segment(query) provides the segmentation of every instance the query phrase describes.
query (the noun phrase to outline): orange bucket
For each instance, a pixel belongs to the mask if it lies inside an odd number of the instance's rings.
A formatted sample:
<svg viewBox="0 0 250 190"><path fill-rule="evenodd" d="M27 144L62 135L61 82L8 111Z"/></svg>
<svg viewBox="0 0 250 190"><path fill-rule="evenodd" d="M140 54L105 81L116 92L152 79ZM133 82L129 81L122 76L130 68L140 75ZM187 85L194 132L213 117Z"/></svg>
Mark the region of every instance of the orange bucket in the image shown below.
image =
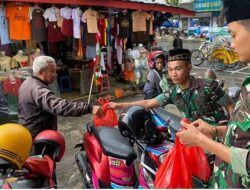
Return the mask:
<svg viewBox="0 0 250 190"><path fill-rule="evenodd" d="M114 93L117 98L123 97L124 95L124 90L120 88L118 88L114 90Z"/></svg>

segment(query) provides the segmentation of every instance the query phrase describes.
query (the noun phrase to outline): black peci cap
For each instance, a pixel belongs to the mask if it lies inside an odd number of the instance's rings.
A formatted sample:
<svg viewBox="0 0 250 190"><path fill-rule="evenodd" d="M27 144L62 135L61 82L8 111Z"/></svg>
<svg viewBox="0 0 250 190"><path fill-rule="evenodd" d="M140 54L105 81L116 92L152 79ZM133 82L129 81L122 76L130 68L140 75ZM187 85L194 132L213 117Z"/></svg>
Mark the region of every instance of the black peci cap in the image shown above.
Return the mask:
<svg viewBox="0 0 250 190"><path fill-rule="evenodd" d="M168 62L171 61L182 60L191 62L191 52L187 49L171 49L173 50L169 50L168 61Z"/></svg>
<svg viewBox="0 0 250 190"><path fill-rule="evenodd" d="M241 20L248 19L250 18L250 0L223 0L225 15L226 15L227 23L229 23L235 21Z"/></svg>

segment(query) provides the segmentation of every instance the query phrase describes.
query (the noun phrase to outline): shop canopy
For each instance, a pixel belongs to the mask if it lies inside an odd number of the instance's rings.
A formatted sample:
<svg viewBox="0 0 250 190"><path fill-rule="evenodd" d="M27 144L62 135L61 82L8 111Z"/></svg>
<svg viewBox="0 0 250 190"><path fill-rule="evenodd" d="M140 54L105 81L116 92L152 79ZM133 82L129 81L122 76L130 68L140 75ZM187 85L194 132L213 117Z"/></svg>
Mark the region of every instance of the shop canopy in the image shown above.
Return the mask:
<svg viewBox="0 0 250 190"><path fill-rule="evenodd" d="M81 5L90 6L99 6L116 8L131 9L137 10L152 11L157 11L175 14L185 15L190 16L194 16L195 12L182 8L178 7L170 6L159 4L152 3L136 2L127 1L119 0L7 0L5 1L22 2L44 3L65 4Z"/></svg>

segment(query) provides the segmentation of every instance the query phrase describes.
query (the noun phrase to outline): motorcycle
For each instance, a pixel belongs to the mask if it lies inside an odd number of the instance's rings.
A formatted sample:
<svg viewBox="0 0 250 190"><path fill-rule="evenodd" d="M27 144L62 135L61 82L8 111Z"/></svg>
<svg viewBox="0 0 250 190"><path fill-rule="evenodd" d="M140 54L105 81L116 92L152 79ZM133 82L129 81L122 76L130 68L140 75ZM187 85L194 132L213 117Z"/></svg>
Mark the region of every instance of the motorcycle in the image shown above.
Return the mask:
<svg viewBox="0 0 250 190"><path fill-rule="evenodd" d="M175 132L181 128L180 123L181 118L168 112L161 108L158 108L148 111L144 108L139 106L133 106L124 109L119 118L118 127L120 129L108 127L95 127L92 121L87 124L87 130L83 135L83 143L75 146L80 147L85 153L77 153L74 157L86 187L87 188L154 188L155 175L159 166L164 160L170 148L174 146ZM208 182L203 181L193 176L193 183L194 187L204 188L208 188ZM209 157L209 161L212 166L213 163L213 157ZM136 146L138 150L135 151Z"/></svg>
<svg viewBox="0 0 250 190"><path fill-rule="evenodd" d="M27 158L22 168L18 169L9 161L0 157L0 187L3 189L16 189L51 188L56 188L55 162L59 162L64 155L65 147L65 141L63 136L59 132L52 130L45 130L38 134L33 141L32 155Z"/></svg>

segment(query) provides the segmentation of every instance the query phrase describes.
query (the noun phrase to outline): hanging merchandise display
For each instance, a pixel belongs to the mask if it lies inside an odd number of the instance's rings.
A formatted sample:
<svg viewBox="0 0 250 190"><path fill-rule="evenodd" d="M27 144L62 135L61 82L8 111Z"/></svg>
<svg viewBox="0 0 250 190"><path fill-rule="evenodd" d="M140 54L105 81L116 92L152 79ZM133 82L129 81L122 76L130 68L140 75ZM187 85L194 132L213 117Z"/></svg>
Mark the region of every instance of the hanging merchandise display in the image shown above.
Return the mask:
<svg viewBox="0 0 250 190"><path fill-rule="evenodd" d="M78 7L73 9L72 10L73 27L73 34L74 38L79 39L81 38L80 24L82 15L83 14L82 10Z"/></svg>
<svg viewBox="0 0 250 190"><path fill-rule="evenodd" d="M38 7L33 7L33 11L31 13L30 18L31 28L32 40L33 40L38 43L41 42L46 41L47 39L46 28L45 24L45 20L43 16L44 11L40 7L36 6ZM32 11L32 6L31 9Z"/></svg>
<svg viewBox="0 0 250 190"><path fill-rule="evenodd" d="M60 10L54 6L51 7L46 9L43 15L45 19L45 20L49 20L47 29L48 37L48 42L58 42L63 40L64 39L62 33L61 34L61 29L58 25L57 21L59 20Z"/></svg>
<svg viewBox="0 0 250 190"><path fill-rule="evenodd" d="M72 13L72 9L67 6L64 6L66 7L60 9L60 16L64 18L63 19L61 30L63 35L68 37L73 36L73 26Z"/></svg>
<svg viewBox="0 0 250 190"><path fill-rule="evenodd" d="M148 38L147 33L146 21L150 19L151 17L151 15L143 11L142 11L139 10L132 13L133 27L132 26L133 32L132 41L135 43L141 43L147 41Z"/></svg>
<svg viewBox="0 0 250 190"><path fill-rule="evenodd" d="M9 30L11 40L30 40L31 38L31 28L29 20L29 5L27 4L18 4L10 3L6 5L6 16L9 20L10 32Z"/></svg>
<svg viewBox="0 0 250 190"><path fill-rule="evenodd" d="M9 34L9 24L8 20L7 20L5 15L5 11L4 7L0 7L0 44L3 45L8 44L10 43Z"/></svg>

